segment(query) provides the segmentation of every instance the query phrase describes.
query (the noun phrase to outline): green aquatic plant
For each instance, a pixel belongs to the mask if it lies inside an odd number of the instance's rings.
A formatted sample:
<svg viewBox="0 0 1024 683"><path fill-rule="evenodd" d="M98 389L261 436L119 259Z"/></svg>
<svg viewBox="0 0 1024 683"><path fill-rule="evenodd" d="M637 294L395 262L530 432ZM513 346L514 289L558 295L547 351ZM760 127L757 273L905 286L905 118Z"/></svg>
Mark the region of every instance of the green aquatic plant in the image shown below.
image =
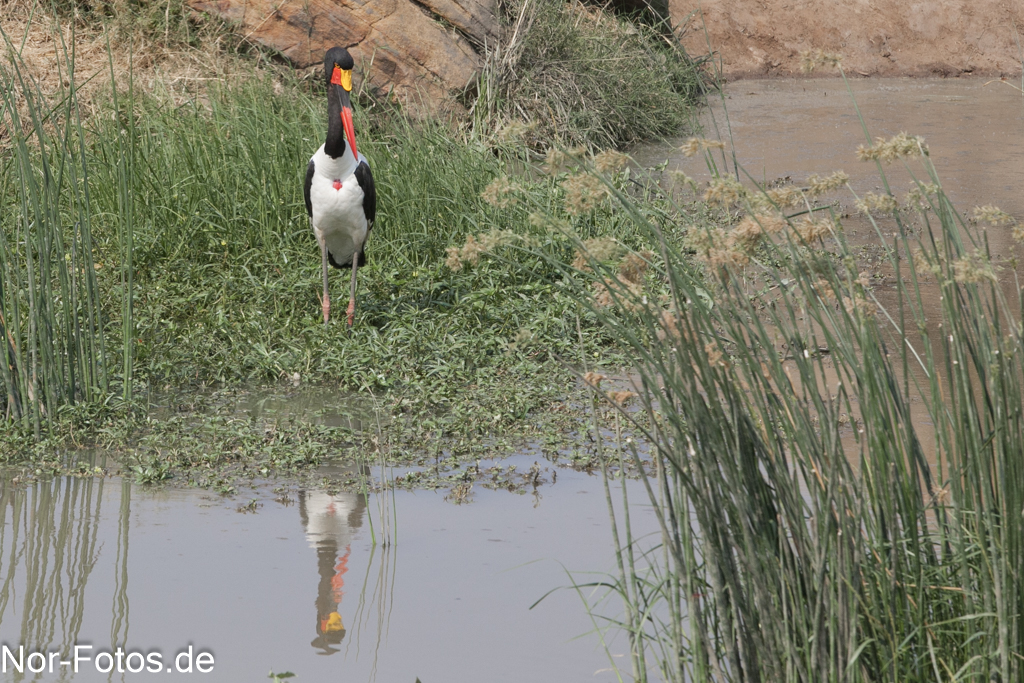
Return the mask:
<svg viewBox="0 0 1024 683"><path fill-rule="evenodd" d="M733 228L692 226L688 243L680 243L610 182L603 183L624 211L659 244L642 281L628 279L614 261L580 250L595 287L588 308L633 355L640 414L621 408L589 382L598 398L649 441L650 453L625 440L604 448L631 461L640 472L662 532L653 549L630 537L629 520L617 517L620 572L608 584L627 604L620 625L630 636L633 678L678 681L1007 681L1021 678L1024 647L1024 543L1024 466L1024 336L1020 322L1024 301L1015 279L1000 278L999 262L988 247L987 233L964 220L945 196L923 140L900 135L862 156L878 165L884 189L866 213L894 286L884 295L863 271L829 205L815 204L816 179L791 190L801 202L780 201L766 188L735 184L729 203L748 214ZM883 160L898 163L913 179L918 210L914 231L889 190ZM1003 213L989 207L976 214L1011 233ZM703 263L703 273L693 268L693 256Z"/></svg>

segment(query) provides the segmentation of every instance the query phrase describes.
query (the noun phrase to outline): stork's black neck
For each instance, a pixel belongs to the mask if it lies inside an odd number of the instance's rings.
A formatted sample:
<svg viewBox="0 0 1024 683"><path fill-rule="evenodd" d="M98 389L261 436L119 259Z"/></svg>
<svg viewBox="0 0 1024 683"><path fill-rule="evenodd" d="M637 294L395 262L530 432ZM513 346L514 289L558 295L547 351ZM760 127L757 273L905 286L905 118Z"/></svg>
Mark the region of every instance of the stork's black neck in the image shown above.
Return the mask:
<svg viewBox="0 0 1024 683"><path fill-rule="evenodd" d="M325 146L325 153L330 157L336 159L341 157L346 151L345 135L341 116L342 102L342 86L328 83L328 128Z"/></svg>

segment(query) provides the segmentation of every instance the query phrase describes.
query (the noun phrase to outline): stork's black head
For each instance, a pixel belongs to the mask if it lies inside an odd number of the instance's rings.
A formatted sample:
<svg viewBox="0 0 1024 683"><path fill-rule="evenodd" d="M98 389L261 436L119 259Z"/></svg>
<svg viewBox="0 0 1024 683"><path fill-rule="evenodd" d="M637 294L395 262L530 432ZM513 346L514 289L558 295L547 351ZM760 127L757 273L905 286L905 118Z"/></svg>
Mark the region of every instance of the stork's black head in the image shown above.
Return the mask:
<svg viewBox="0 0 1024 683"><path fill-rule="evenodd" d="M350 95L353 85L353 74L354 60L345 48L333 47L325 54L325 77L327 85L328 113L328 133L324 152L333 158L338 158L344 154L346 149L346 137L354 159L359 159L356 147Z"/></svg>
<svg viewBox="0 0 1024 683"><path fill-rule="evenodd" d="M344 71L351 71L354 67L354 61L347 49L339 47L332 47L326 52L324 64L326 81L330 83L335 66Z"/></svg>

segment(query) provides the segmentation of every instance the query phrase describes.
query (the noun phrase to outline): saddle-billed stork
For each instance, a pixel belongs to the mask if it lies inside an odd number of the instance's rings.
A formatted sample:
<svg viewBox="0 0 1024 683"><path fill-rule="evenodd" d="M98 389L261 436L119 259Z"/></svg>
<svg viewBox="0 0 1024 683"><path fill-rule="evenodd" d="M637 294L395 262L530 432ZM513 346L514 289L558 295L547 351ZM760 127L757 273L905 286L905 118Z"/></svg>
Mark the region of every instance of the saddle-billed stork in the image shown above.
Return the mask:
<svg viewBox="0 0 1024 683"><path fill-rule="evenodd" d="M366 263L365 245L376 216L376 195L372 175L366 158L357 152L350 96L354 60L346 49L334 46L325 55L325 78L327 82L328 124L326 141L310 159L306 173L304 191L306 206L314 233L321 249L323 284L322 308L325 326L329 322L330 304L328 288L328 264L336 268L351 268L351 287L347 318L349 329L353 323L355 307L357 269Z"/></svg>

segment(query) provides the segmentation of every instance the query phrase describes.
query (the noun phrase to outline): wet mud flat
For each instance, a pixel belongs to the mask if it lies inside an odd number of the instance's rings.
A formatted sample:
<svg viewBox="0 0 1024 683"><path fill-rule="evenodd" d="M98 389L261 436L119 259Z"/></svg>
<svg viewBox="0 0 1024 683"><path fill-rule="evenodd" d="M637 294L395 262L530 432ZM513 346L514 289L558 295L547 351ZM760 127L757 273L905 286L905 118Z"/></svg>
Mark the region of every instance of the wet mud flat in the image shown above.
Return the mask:
<svg viewBox="0 0 1024 683"><path fill-rule="evenodd" d="M530 495L477 489L469 506L445 502L445 492L406 492L375 497L269 484L251 494L226 497L208 491L146 488L121 478L61 477L0 489L0 644L71 657L74 645L93 645L79 670L4 675L4 680L146 680L158 673L102 673L104 651L159 653L162 668L175 666L180 652L211 653L214 665L203 681L264 680L269 670L295 672L297 681L433 681L616 681L611 661L630 666L625 656L608 656L577 591L555 590L531 610L533 604L556 587L598 580L615 566L602 479L562 469ZM646 534L657 530L641 487L628 483L635 504L633 523ZM613 655L626 654L626 640L612 631L605 637ZM616 599L604 599L594 613L615 617L622 608Z"/></svg>

